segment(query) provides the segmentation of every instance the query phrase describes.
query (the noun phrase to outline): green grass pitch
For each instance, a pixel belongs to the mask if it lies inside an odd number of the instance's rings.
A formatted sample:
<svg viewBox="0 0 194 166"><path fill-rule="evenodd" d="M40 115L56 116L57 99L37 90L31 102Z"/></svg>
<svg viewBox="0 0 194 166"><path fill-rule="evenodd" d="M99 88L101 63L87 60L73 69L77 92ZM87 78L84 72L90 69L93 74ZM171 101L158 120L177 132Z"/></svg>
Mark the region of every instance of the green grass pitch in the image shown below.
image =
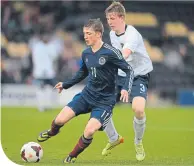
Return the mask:
<svg viewBox="0 0 194 166"><path fill-rule="evenodd" d="M133 113L128 106L116 106L114 110L114 114L113 118L117 129L121 135L125 138L125 142L114 149L113 150L111 155L106 157L101 157L101 152L107 142L107 138L104 132L97 132L90 147L81 154L74 165L77 166L87 166L114 165L112 166L120 165L125 166L123 165L147 166L151 165L155 166L159 165L164 166L170 165L177 166L181 165L185 166L190 165L194 165L194 108L183 108L177 107L157 109L159 108L146 109L147 121L147 126L144 138L144 146L146 153L146 159L142 162L137 162L135 158L135 154L133 142L134 136L132 123L133 117ZM32 141L38 142L36 140L37 135L43 130L48 129L52 120L60 110L60 109L53 110L41 113L35 109L29 108L2 108L2 133L1 142L5 153L13 162L24 165L50 166L63 165L62 160L73 148L75 144L83 132L85 126L89 117L89 114L80 116L74 119L62 128L60 134L46 142L40 144L42 145L44 152L43 159L38 163L26 163L21 160L20 155L20 150L23 144Z"/></svg>

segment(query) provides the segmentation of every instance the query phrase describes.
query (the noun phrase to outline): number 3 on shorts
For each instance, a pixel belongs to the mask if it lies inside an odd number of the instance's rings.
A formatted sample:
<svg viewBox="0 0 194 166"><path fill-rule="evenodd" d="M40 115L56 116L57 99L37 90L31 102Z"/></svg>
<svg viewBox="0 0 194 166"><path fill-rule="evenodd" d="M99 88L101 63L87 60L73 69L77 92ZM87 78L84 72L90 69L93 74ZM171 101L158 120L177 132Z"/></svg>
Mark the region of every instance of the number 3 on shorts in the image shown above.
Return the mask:
<svg viewBox="0 0 194 166"><path fill-rule="evenodd" d="M145 93L145 86L142 84L140 84L140 93Z"/></svg>

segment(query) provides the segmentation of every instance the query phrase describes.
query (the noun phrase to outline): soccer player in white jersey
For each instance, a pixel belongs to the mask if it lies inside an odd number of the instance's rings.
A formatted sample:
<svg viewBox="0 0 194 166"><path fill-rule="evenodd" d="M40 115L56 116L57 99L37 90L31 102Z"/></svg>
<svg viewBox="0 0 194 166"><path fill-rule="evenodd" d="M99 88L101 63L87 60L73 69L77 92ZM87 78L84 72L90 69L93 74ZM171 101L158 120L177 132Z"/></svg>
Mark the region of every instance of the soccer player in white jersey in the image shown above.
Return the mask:
<svg viewBox="0 0 194 166"><path fill-rule="evenodd" d="M134 113L134 117L133 124L135 136L134 142L135 146L136 154L136 160L140 161L144 160L145 154L142 142L143 135L144 135L146 119L145 112L145 108L147 95L148 85L150 74L149 74L153 69L152 63L145 48L142 36L134 27L130 25L126 25L125 20L125 9L123 5L119 2L113 2L105 11L106 16L108 24L111 29L110 34L110 38L112 46L120 50L122 54L125 59L132 67L134 71L134 78L131 92L130 93L130 101L132 104L132 109ZM109 138L109 142L103 150L101 155L108 155L114 147L123 142L123 137L118 134L115 128L112 119L104 130ZM118 91L123 83L123 78L125 77L125 73L119 69L118 74ZM118 92L118 99L120 94Z"/></svg>
<svg viewBox="0 0 194 166"><path fill-rule="evenodd" d="M55 79L56 75L56 73L54 63L56 59L58 56L57 47L50 41L50 37L48 34L44 33L45 34L42 34L40 38L41 40L36 39L38 40L36 42L32 43L30 47L32 52L33 72L33 76L34 80L33 83L37 86L36 93L37 102L38 110L41 112L45 111L46 108L51 108L54 103L56 100L56 96L54 92L52 91L52 87L57 83Z"/></svg>

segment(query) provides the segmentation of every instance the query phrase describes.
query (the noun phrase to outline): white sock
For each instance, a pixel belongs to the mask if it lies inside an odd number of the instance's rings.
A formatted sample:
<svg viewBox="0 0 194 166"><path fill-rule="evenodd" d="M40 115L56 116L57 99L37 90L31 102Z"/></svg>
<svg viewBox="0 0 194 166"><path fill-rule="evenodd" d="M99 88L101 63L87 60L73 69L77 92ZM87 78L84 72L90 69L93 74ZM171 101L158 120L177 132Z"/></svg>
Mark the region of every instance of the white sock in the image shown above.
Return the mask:
<svg viewBox="0 0 194 166"><path fill-rule="evenodd" d="M135 117L134 116L133 124L135 135L135 141L134 139L135 144L139 144L142 140L144 133L146 125L145 123L146 121L146 117L144 117L144 118L140 120Z"/></svg>
<svg viewBox="0 0 194 166"><path fill-rule="evenodd" d="M104 130L107 135L109 139L109 143L110 141L111 143L116 141L118 139L119 135L116 130L113 122L112 118L111 118L108 123L105 129Z"/></svg>

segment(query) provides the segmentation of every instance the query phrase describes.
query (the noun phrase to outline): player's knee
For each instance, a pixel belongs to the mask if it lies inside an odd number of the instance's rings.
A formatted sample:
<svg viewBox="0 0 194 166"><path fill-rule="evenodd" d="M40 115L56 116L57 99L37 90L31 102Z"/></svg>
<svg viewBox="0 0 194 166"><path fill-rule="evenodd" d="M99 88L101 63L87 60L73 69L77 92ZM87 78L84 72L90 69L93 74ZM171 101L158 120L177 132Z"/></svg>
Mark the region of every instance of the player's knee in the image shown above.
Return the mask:
<svg viewBox="0 0 194 166"><path fill-rule="evenodd" d="M135 97L133 100L132 104L132 108L134 112L137 119L143 119L144 115L145 117L145 111L144 113L146 101L143 97Z"/></svg>
<svg viewBox="0 0 194 166"><path fill-rule="evenodd" d="M132 108L135 114L136 118L141 119L145 116L145 113L143 108L135 107Z"/></svg>
<svg viewBox="0 0 194 166"><path fill-rule="evenodd" d="M92 137L93 135L97 130L95 127L86 127L84 132L84 136L87 137Z"/></svg>

